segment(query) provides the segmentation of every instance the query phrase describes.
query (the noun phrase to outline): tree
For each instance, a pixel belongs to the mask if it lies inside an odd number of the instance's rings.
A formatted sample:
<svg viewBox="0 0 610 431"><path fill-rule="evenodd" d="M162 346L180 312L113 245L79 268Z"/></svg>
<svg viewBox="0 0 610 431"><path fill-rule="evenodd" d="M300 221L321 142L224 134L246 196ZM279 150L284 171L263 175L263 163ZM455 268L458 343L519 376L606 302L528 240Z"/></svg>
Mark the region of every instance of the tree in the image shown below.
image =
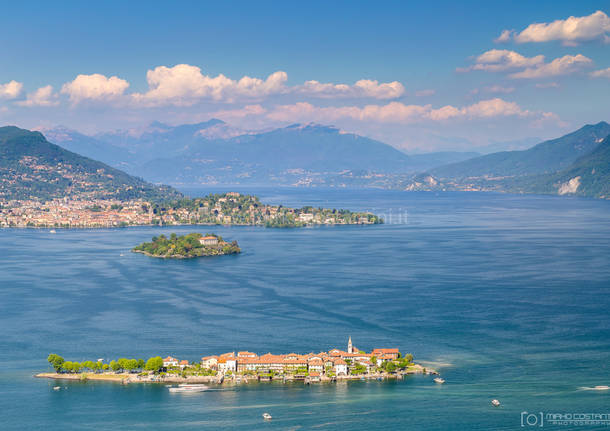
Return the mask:
<svg viewBox="0 0 610 431"><path fill-rule="evenodd" d="M377 364L377 360L376 356L371 356L370 360L373 365L376 366Z"/></svg>
<svg viewBox="0 0 610 431"><path fill-rule="evenodd" d="M163 359L159 356L155 356L157 357L152 357L147 360L145 367L146 370L151 371L158 372L162 367L163 369Z"/></svg>
<svg viewBox="0 0 610 431"><path fill-rule="evenodd" d="M142 369L144 369L145 365L145 363L144 359L138 359L137 362L137 368Z"/></svg>
<svg viewBox="0 0 610 431"><path fill-rule="evenodd" d="M72 369L74 373L77 373L81 371L82 367L82 365L78 362L73 362L72 365Z"/></svg>
<svg viewBox="0 0 610 431"><path fill-rule="evenodd" d="M110 363L110 367L112 370L112 371L116 372L121 368L118 362L114 360L113 359Z"/></svg>
<svg viewBox="0 0 610 431"><path fill-rule="evenodd" d="M48 357L48 362L52 365L56 372L58 372L62 369L62 365L64 362L64 358L56 354L51 353Z"/></svg>
<svg viewBox="0 0 610 431"><path fill-rule="evenodd" d="M385 366L385 370L390 373L391 373L397 370L395 369L397 368L395 363L391 361L389 361L384 364Z"/></svg>
<svg viewBox="0 0 610 431"><path fill-rule="evenodd" d="M409 353L408 353L404 355L403 359L409 364L413 362L413 355Z"/></svg>
<svg viewBox="0 0 610 431"><path fill-rule="evenodd" d="M62 366L63 370L69 373L73 371L73 363L70 361L66 361L62 363Z"/></svg>

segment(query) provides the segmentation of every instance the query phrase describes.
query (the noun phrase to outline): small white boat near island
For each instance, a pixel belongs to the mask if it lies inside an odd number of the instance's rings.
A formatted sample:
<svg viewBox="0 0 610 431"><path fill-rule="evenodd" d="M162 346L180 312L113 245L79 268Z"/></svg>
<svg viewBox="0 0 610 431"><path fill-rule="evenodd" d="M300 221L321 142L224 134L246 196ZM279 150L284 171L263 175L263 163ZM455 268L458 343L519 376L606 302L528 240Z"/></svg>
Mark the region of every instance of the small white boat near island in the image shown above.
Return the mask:
<svg viewBox="0 0 610 431"><path fill-rule="evenodd" d="M49 233L54 234L56 233L56 230L52 229L49 231Z"/></svg>
<svg viewBox="0 0 610 431"><path fill-rule="evenodd" d="M433 379L433 381L436 383L441 384L445 383L445 380L442 378L438 377Z"/></svg>
<svg viewBox="0 0 610 431"><path fill-rule="evenodd" d="M492 405L496 407L500 406L500 404L499 400L495 399L494 398L491 402Z"/></svg>
<svg viewBox="0 0 610 431"><path fill-rule="evenodd" d="M169 387L169 392L176 393L196 393L205 391L209 389L208 386L201 384L181 384L178 386L173 386Z"/></svg>
<svg viewBox="0 0 610 431"><path fill-rule="evenodd" d="M56 386L52 388L54 389L52 390L58 391L62 388L60 386Z"/></svg>
<svg viewBox="0 0 610 431"><path fill-rule="evenodd" d="M583 387L579 388L582 390L597 391L603 391L610 390L610 386L604 385L597 385L599 386L589 387Z"/></svg>
<svg viewBox="0 0 610 431"><path fill-rule="evenodd" d="M266 412L262 414L262 416L264 419L265 420L271 420L272 418L272 416L268 413Z"/></svg>

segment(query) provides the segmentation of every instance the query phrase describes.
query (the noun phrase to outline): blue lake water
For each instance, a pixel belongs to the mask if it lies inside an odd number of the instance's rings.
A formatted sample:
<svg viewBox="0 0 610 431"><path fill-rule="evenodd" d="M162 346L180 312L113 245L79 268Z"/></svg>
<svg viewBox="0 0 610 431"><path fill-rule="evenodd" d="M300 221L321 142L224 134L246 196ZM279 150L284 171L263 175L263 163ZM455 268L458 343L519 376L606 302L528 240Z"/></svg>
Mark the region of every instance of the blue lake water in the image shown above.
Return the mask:
<svg viewBox="0 0 610 431"><path fill-rule="evenodd" d="M334 430L411 429L440 430L512 430L521 428L521 412L610 413L610 391L588 391L580 388L610 384L610 202L587 199L471 193L410 193L379 191L267 189L255 190L263 201L291 206L309 205L374 211L386 216L388 225L277 229L253 227L144 227L110 230L22 230L0 229L0 348L1 429L16 430L181 430L222 429ZM46 356L53 351L71 360L162 355L194 360L209 354L238 350L304 353L345 346L349 334L358 348L395 346L439 370L447 382L439 387L427 376L414 376L398 382L362 382L306 386L299 384L250 384L187 396L171 395L164 386L103 383L61 383L69 389L53 392L54 382L31 378L34 373L48 370ZM163 261L128 252L132 246L160 234L212 231L241 244L242 255L184 261ZM559 426L555 429L609 429L595 426ZM265 424L260 415L266 410L275 418ZM503 403L498 409L489 404L494 397Z"/></svg>

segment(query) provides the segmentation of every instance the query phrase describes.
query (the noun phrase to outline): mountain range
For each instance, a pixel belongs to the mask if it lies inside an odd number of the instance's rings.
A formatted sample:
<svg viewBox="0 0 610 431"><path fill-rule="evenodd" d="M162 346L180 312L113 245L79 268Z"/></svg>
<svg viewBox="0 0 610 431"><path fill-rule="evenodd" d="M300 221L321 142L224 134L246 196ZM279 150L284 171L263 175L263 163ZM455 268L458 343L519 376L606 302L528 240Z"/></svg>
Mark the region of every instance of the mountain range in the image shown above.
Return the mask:
<svg viewBox="0 0 610 431"><path fill-rule="evenodd" d="M64 128L44 130L49 139L68 149L99 160L155 182L180 185L221 184L292 185L301 184L329 184L330 179L349 173L353 175L384 174L405 174L418 172L448 163L465 160L479 154L472 152L448 152L408 155L387 144L355 134L344 132L334 127L314 124L296 124L282 128L260 131L246 131L233 127L217 118L202 123L171 126L156 121L145 128L110 132L89 136Z"/></svg>
<svg viewBox="0 0 610 431"><path fill-rule="evenodd" d="M42 134L11 127L0 128L1 157L0 170L3 196L21 196L29 189L47 196L60 196L75 189L92 193L86 186L88 182L98 183L97 192L114 190L117 195L177 196L178 192L168 187L156 187L138 177L154 182L181 185L221 184L377 187L410 190L474 190L531 193L571 194L606 198L610 197L610 125L605 122L585 126L564 136L543 142L525 150L496 152L482 156L477 153L436 153L409 155L381 142L354 134L344 132L331 126L297 124L282 128L255 132L238 129L215 119L203 123L170 126L157 122L138 130L114 131L91 137L62 127L44 131L48 137L65 148L49 143ZM69 180L78 174L80 183ZM21 178L16 186L10 178ZM71 175L66 176L66 165Z"/></svg>

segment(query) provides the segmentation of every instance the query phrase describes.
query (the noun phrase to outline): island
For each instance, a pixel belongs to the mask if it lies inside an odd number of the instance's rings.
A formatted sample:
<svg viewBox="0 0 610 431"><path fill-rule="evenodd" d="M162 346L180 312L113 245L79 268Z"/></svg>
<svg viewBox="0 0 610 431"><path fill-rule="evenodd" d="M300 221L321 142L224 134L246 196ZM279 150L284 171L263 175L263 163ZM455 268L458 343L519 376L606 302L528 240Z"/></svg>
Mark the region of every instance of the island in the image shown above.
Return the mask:
<svg viewBox="0 0 610 431"><path fill-rule="evenodd" d="M317 353L258 354L248 351L235 351L214 355L208 355L194 361L167 356L154 356L147 359L121 358L107 362L103 358L96 361L88 360L82 362L66 361L60 355L50 354L47 359L54 371L38 374L34 377L55 379L116 381L124 384L133 383L231 383L268 382L272 381L313 383L324 382L335 382L340 380L399 379L411 374L438 375L436 371L413 362L413 355L408 353L404 354L396 347L384 348L373 348L369 353L355 347L349 337L346 350L335 348Z"/></svg>
<svg viewBox="0 0 610 431"><path fill-rule="evenodd" d="M220 236L209 233L205 235L198 233L192 233L181 236L172 233L169 238L163 235L153 237L151 242L145 242L133 248L132 252L144 254L151 257L181 259L194 258L208 256L216 256L241 253L237 241L227 242Z"/></svg>

